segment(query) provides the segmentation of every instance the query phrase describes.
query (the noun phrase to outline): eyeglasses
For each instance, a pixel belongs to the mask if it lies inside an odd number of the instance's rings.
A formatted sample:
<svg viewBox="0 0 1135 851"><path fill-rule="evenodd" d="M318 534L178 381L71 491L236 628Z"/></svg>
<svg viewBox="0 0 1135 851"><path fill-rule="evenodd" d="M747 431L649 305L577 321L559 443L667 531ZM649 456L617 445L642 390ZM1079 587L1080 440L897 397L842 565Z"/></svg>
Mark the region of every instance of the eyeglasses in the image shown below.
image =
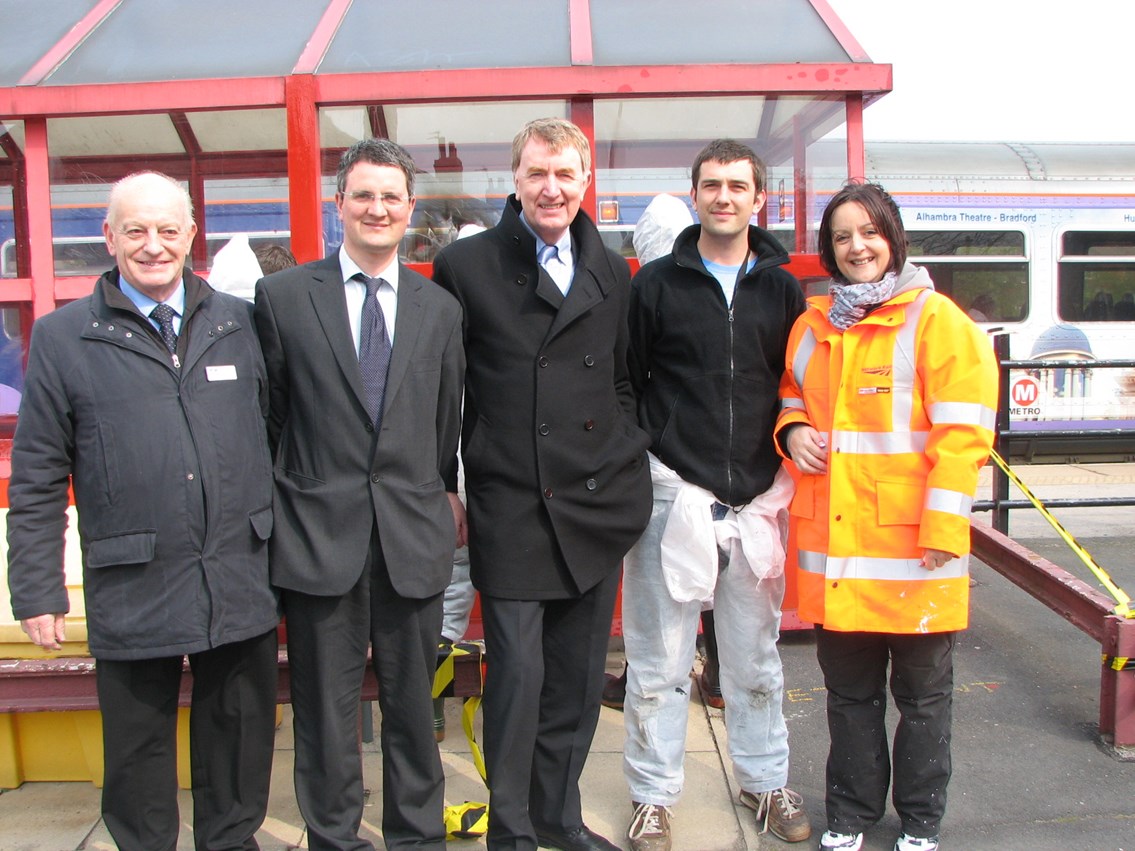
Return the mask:
<svg viewBox="0 0 1135 851"><path fill-rule="evenodd" d="M177 242L186 234L186 230L177 226L168 225L166 226L145 228L138 226L131 226L120 228L117 232L126 240L132 242L142 242L147 240L153 232L161 242L172 243Z"/></svg>
<svg viewBox="0 0 1135 851"><path fill-rule="evenodd" d="M361 207L370 208L376 201L380 201L383 207L389 211L397 211L405 207L409 200L407 196L394 193L383 193L379 195L369 191L354 191L345 194L347 198L353 203Z"/></svg>

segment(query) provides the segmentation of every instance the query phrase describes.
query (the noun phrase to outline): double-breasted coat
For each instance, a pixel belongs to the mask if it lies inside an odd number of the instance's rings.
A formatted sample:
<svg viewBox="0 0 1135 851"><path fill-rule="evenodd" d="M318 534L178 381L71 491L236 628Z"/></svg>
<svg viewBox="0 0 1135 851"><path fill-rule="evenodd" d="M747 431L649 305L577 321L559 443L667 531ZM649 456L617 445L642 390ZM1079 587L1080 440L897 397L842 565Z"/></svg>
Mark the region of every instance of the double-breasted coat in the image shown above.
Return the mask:
<svg viewBox="0 0 1135 851"><path fill-rule="evenodd" d="M537 263L535 238L520 219L518 201L511 196L497 227L447 246L435 260L434 279L457 297L464 309L464 337L467 360L462 448L468 504L471 573L475 586L487 594L508 599L558 599L583 594L616 569L649 520L653 497L645 453L649 440L635 420L635 402L626 363L630 277L626 261L605 247L593 222L580 211L570 228L576 269L566 298Z"/></svg>

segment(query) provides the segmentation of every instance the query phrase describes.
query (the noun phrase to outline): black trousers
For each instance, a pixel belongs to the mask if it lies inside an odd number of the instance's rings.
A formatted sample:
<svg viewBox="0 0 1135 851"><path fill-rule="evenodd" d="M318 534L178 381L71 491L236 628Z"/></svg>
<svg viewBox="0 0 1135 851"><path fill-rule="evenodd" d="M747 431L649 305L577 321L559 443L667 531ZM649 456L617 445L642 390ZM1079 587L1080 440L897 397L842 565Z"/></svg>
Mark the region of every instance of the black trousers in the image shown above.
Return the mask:
<svg viewBox="0 0 1135 851"><path fill-rule="evenodd" d="M952 656L957 632L909 635L831 631L816 627L818 659L828 692L827 715L831 743L827 765L826 798L828 829L842 833L859 833L882 818L893 768L893 802L902 822L903 831L915 837L938 836L946 802L946 791L951 772L951 731L953 676ZM893 761L889 757L885 722L888 663L890 667L890 691L900 714L893 747Z"/></svg>
<svg viewBox="0 0 1135 851"><path fill-rule="evenodd" d="M372 540L368 562L357 584L343 596L315 596L289 590L283 593L291 674L295 740L295 788L311 851L373 849L371 842L358 836L363 812L363 780L358 730L362 681L369 645L379 686L383 788L382 831L386 849L444 849L444 776L433 729L432 686L442 619L442 594L419 600L399 596L391 584L376 532Z"/></svg>
<svg viewBox="0 0 1135 851"><path fill-rule="evenodd" d="M197 851L224 851L259 848L254 837L267 811L275 728L277 671L277 637L275 629L260 636L188 656L194 680L190 717L190 742L194 840ZM102 716L105 771L101 810L108 830L121 851L163 851L176 848L180 823L177 802L177 707L184 656L129 661L97 660L96 683Z"/></svg>
<svg viewBox="0 0 1135 851"><path fill-rule="evenodd" d="M578 598L538 601L517 601L483 595L481 599L488 663L482 708L484 717L484 750L490 795L488 846L493 851L535 851L537 829L561 832L583 825L579 782L598 721L610 627L620 577L617 571Z"/></svg>

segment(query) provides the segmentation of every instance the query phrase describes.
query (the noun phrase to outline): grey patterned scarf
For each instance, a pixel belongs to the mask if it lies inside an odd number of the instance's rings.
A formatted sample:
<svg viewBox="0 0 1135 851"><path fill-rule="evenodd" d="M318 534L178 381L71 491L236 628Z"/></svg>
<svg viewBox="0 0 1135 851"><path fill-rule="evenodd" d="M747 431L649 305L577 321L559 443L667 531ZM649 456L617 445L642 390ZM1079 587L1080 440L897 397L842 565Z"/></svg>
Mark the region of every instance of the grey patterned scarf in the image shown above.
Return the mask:
<svg viewBox="0 0 1135 851"><path fill-rule="evenodd" d="M832 298L832 304L829 310L828 318L832 325L843 332L866 316L869 308L887 301L893 293L898 277L895 272L887 272L880 282L855 284L840 284L833 281L828 291Z"/></svg>

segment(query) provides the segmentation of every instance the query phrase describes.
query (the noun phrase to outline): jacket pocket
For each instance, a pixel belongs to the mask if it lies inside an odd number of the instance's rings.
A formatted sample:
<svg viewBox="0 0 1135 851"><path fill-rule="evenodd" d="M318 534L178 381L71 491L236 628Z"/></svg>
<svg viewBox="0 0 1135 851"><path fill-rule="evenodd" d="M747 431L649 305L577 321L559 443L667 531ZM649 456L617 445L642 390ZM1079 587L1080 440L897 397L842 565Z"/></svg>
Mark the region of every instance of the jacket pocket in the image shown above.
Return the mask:
<svg viewBox="0 0 1135 851"><path fill-rule="evenodd" d="M269 506L262 509L250 512L249 517L250 523L257 538L262 541L267 541L270 537L273 530L274 520L273 508Z"/></svg>
<svg viewBox="0 0 1135 851"><path fill-rule="evenodd" d="M99 568L122 565L144 564L153 560L157 535L155 531L142 531L127 533L93 541L88 548L85 565L90 568Z"/></svg>
<svg viewBox="0 0 1135 851"><path fill-rule="evenodd" d="M789 513L792 516L811 520L815 515L815 493L817 477L809 475L800 475L796 483L794 494L790 504Z"/></svg>
<svg viewBox="0 0 1135 851"><path fill-rule="evenodd" d="M893 481L879 480L876 487L878 519L880 525L917 525L921 522L924 500L924 489L921 483L906 481Z"/></svg>

